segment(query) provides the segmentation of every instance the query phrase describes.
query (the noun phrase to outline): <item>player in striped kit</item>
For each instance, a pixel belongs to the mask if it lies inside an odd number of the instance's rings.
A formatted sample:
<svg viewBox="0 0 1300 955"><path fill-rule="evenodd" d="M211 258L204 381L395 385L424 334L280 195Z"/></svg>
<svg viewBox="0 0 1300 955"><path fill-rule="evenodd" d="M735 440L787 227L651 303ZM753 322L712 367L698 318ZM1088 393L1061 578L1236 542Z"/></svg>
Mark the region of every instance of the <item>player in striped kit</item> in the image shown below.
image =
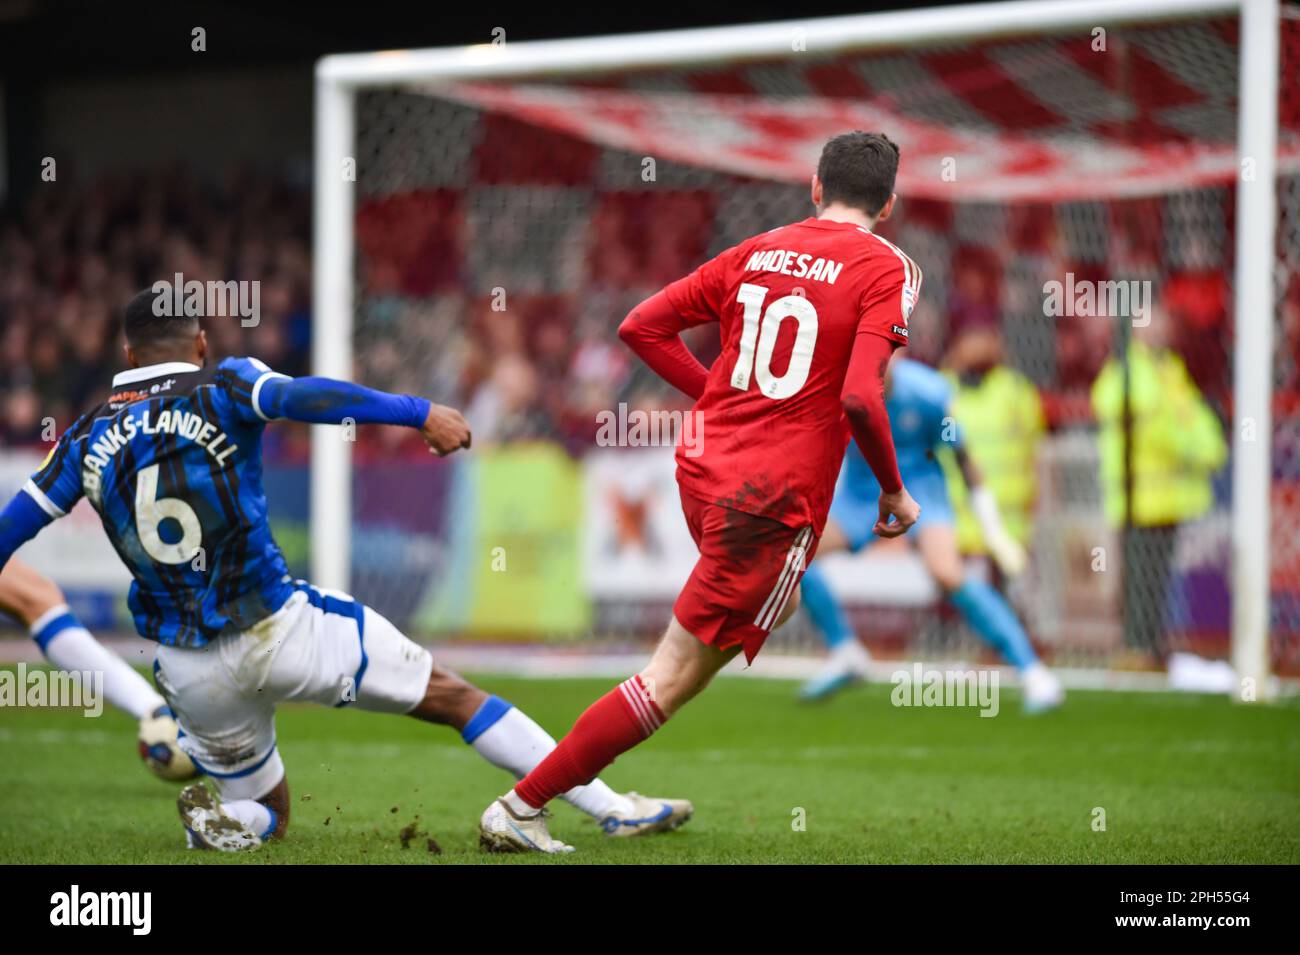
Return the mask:
<svg viewBox="0 0 1300 955"><path fill-rule="evenodd" d="M455 727L483 758L520 778L555 745L550 736L522 712L435 664L430 655L381 615L346 596L293 580L269 528L262 484L261 437L267 423L279 417L314 423L379 423L412 427L441 456L470 446L470 432L460 412L415 396L394 395L324 378L291 379L248 357L207 364L207 339L193 316L172 316L159 304L166 291L146 290L132 300L125 313L128 370L117 375L106 401L76 421L61 437L51 456L0 514L0 569L19 546L86 496L133 579L128 602L139 634L158 643L155 679L180 723L182 747L215 784L220 800L202 783L185 788L177 803L191 846L237 852L283 834L289 819L289 789L275 737L275 705L287 699L397 713ZM676 827L691 816L690 802L615 793L601 781L588 778L566 791L565 798L594 818L609 835L633 835Z"/></svg>

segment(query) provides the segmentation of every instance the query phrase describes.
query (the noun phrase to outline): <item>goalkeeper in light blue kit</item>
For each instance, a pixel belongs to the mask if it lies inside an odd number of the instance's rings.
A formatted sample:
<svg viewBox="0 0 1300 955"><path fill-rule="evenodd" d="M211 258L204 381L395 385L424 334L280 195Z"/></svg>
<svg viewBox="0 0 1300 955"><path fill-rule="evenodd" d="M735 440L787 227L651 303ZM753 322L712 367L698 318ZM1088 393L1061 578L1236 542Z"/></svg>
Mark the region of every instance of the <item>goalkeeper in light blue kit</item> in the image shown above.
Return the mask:
<svg viewBox="0 0 1300 955"><path fill-rule="evenodd" d="M971 507L981 527L989 553L1008 577L1017 576L1025 566L1024 548L1003 528L994 500L962 444L949 408L951 386L938 371L918 362L895 356L885 378L887 407L903 481L921 508L920 518L909 535L940 588L973 630L1021 672L1026 711L1037 712L1057 707L1065 698L1060 683L1037 657L1021 623L1004 597L987 582L966 574L957 545L954 514L936 449L951 445L970 492ZM804 573L801 598L811 618L830 646L830 657L825 667L802 689L801 699L823 699L864 677L871 658L858 640L816 561ZM851 445L846 456L817 556L841 550L858 551L872 540L872 528L878 518L879 486L860 452Z"/></svg>

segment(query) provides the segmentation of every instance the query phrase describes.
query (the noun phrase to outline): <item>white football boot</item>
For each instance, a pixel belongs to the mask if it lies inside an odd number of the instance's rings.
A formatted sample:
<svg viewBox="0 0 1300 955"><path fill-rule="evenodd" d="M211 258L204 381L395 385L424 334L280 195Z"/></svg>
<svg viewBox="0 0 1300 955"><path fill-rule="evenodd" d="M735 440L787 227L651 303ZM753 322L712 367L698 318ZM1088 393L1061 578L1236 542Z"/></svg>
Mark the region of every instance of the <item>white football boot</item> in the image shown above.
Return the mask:
<svg viewBox="0 0 1300 955"><path fill-rule="evenodd" d="M626 837L671 831L686 823L693 816L693 804L686 800L647 797L634 792L624 794L634 805L631 813L612 812L597 821L606 835L614 837Z"/></svg>
<svg viewBox="0 0 1300 955"><path fill-rule="evenodd" d="M1023 710L1029 714L1038 714L1057 708L1065 701L1065 691L1058 678L1040 662L1035 662L1022 673Z"/></svg>
<svg viewBox="0 0 1300 955"><path fill-rule="evenodd" d="M178 809L189 839L189 847L227 852L238 852L256 848L262 844L262 838L238 820L224 812L216 798L203 783L195 783L183 789L178 798Z"/></svg>
<svg viewBox="0 0 1300 955"><path fill-rule="evenodd" d="M547 829L545 812L539 811L531 815L516 814L508 807L503 799L496 799L484 812L480 821L480 849L489 852L509 853L540 852L551 854L573 853L573 847L554 839Z"/></svg>

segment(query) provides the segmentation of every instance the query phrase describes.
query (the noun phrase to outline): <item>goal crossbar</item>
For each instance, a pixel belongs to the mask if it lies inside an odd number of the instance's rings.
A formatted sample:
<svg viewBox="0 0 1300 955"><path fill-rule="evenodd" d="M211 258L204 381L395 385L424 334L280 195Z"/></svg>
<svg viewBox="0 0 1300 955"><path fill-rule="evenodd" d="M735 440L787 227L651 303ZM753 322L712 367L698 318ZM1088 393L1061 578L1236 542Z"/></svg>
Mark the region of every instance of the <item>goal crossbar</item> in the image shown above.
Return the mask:
<svg viewBox="0 0 1300 955"><path fill-rule="evenodd" d="M697 63L791 55L796 36L812 51L829 54L957 40L975 40L1086 27L1156 22L1232 13L1240 8L1242 0L1148 0L1140 4L1127 0L1017 0L1000 2L728 26L554 40L475 44L466 46L325 56L316 65L317 81L354 88L413 82L517 77L539 73L571 75L587 72L680 66Z"/></svg>

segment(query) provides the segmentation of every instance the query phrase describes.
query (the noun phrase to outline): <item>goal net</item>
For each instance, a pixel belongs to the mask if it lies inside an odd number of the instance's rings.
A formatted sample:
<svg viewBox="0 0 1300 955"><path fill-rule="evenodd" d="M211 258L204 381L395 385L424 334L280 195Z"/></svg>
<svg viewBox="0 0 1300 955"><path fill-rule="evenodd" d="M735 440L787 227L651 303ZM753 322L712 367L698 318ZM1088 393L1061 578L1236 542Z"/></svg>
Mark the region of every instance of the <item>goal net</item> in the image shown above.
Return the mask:
<svg viewBox="0 0 1300 955"><path fill-rule="evenodd" d="M341 585L418 633L460 638L624 642L656 635L694 557L677 505L671 450L634 426L640 412L687 407L617 342L617 322L640 300L746 236L812 215L807 184L824 140L847 129L883 130L901 146L897 213L879 229L925 270L908 354L950 374L975 458L990 473L1007 521L1029 548L1029 569L1007 589L1046 659L1056 664L1122 669L1179 649L1219 658L1229 655L1234 603L1232 480L1237 455L1271 449L1268 553L1268 662L1281 673L1300 669L1300 110L1300 18L1283 6L1279 30L1276 239L1267 243L1273 311L1246 319L1272 328L1272 348L1251 356L1253 373L1270 383L1271 422L1257 435L1235 407L1238 188L1259 163L1239 148L1241 26L1236 12L1141 23L1081 22L961 38L827 41L814 22L783 24L784 51L709 53L709 43L683 36L696 55L647 64L636 39L607 38L599 56L536 68L509 41L463 51L440 76L404 53L339 58L361 67L322 108L317 169L343 178L318 225L318 270L322 240L347 251L351 271L317 307L320 356L369 385L420 393L466 409L475 431L474 453L439 462L401 433L360 434L345 450L318 447L313 547ZM887 657L992 659L945 605L913 549L899 544L827 559L827 570L868 647ZM993 575L972 521L960 515L957 532L973 573ZM768 652L816 646L799 617L770 641ZM718 352L717 328L694 330L688 343L707 364ZM322 493L351 500L343 522L322 515ZM994 371L1009 383L998 399L979 390ZM321 230L347 229L345 245Z"/></svg>

